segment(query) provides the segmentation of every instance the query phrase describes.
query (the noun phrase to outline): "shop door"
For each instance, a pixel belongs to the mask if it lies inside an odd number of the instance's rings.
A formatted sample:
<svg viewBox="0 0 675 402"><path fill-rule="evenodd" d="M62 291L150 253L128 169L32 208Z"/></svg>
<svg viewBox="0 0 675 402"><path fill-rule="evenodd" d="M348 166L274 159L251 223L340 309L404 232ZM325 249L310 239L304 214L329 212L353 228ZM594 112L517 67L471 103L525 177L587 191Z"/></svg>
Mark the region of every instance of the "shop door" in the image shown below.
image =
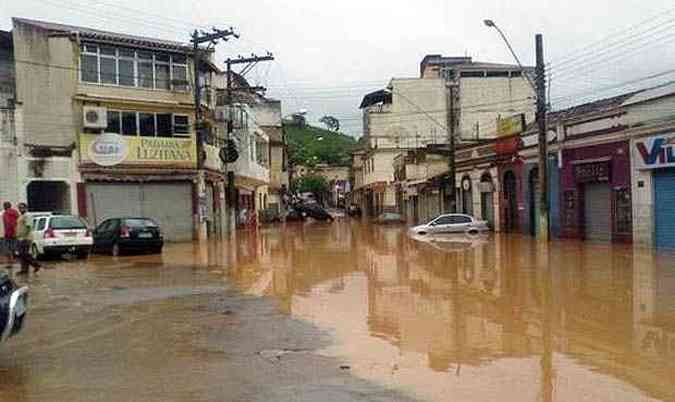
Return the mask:
<svg viewBox="0 0 675 402"><path fill-rule="evenodd" d="M487 221L490 228L494 230L494 211L493 196L493 192L482 192L481 195L481 201L482 215L483 219Z"/></svg>
<svg viewBox="0 0 675 402"><path fill-rule="evenodd" d="M513 232L517 231L518 225L517 184L516 176L513 172L509 171L504 174L504 202L505 200L504 228L506 232Z"/></svg>
<svg viewBox="0 0 675 402"><path fill-rule="evenodd" d="M610 241L612 237L611 228L611 212L612 208L610 195L611 193L609 186L604 183L590 183L585 185L584 196L584 228L586 240L603 241Z"/></svg>
<svg viewBox="0 0 675 402"><path fill-rule="evenodd" d="M656 247L663 248L675 248L675 169L663 169L665 170L655 172L654 177L655 201L654 199L655 222L655 239Z"/></svg>
<svg viewBox="0 0 675 402"><path fill-rule="evenodd" d="M166 240L171 241L191 240L193 233L191 185L187 183L157 183L151 184L129 183L87 183L87 196L89 223L97 224L108 218L119 217L146 217L151 218L159 224Z"/></svg>

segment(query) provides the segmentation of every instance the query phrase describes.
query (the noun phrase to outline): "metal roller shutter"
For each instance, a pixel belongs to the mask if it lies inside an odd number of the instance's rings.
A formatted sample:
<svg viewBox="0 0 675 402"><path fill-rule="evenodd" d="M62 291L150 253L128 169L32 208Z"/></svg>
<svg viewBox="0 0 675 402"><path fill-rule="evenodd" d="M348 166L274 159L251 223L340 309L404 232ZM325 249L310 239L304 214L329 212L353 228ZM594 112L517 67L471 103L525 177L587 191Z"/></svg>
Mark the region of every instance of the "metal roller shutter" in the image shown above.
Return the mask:
<svg viewBox="0 0 675 402"><path fill-rule="evenodd" d="M610 241L612 237L611 228L611 212L610 189L607 184L589 184L585 185L584 202L585 232L585 237L587 240Z"/></svg>
<svg viewBox="0 0 675 402"><path fill-rule="evenodd" d="M144 215L157 221L160 225L165 237L169 241L183 241L192 240L193 234L192 197L191 187L190 183L143 184L143 202L142 204Z"/></svg>
<svg viewBox="0 0 675 402"><path fill-rule="evenodd" d="M192 239L193 229L191 188L190 183L155 183L151 184L127 183L87 183L87 196L89 220L92 224L97 224L108 218L128 216L139 216L152 218L159 224L167 241L183 241Z"/></svg>
<svg viewBox="0 0 675 402"><path fill-rule="evenodd" d="M675 248L675 169L666 169L654 172L654 182L655 198L654 202L655 218L655 238L656 246L660 248Z"/></svg>

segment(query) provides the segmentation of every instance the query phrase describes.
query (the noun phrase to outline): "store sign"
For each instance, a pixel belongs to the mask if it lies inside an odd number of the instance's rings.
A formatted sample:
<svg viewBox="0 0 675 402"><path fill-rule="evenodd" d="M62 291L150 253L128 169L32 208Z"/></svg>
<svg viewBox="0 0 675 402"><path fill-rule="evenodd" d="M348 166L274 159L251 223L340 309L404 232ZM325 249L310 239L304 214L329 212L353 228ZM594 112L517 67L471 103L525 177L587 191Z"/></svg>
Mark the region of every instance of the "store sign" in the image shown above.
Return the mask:
<svg viewBox="0 0 675 402"><path fill-rule="evenodd" d="M660 135L636 141L634 148L634 158L637 169L648 169L675 166L675 134L671 133L670 134Z"/></svg>
<svg viewBox="0 0 675 402"><path fill-rule="evenodd" d="M574 169L575 178L578 183L599 182L606 182L610 180L610 165L609 161L587 163L576 165Z"/></svg>
<svg viewBox="0 0 675 402"><path fill-rule="evenodd" d="M514 136L515 137L501 138L497 139L495 146L495 153L498 155L504 155L517 154L521 141L520 137Z"/></svg>
<svg viewBox="0 0 675 402"><path fill-rule="evenodd" d="M192 168L196 167L196 145L193 139L122 136L114 133L106 133L102 134L80 134L80 150L83 163L91 162L101 166L109 166L124 165Z"/></svg>
<svg viewBox="0 0 675 402"><path fill-rule="evenodd" d="M96 136L94 140L90 142L87 151L90 159L95 163L101 166L114 166L120 163L126 159L128 155L129 148L126 140L120 135L112 133L105 133Z"/></svg>
<svg viewBox="0 0 675 402"><path fill-rule="evenodd" d="M519 114L509 117L505 118L497 117L497 137L499 138L513 136L521 133L525 131L525 114Z"/></svg>

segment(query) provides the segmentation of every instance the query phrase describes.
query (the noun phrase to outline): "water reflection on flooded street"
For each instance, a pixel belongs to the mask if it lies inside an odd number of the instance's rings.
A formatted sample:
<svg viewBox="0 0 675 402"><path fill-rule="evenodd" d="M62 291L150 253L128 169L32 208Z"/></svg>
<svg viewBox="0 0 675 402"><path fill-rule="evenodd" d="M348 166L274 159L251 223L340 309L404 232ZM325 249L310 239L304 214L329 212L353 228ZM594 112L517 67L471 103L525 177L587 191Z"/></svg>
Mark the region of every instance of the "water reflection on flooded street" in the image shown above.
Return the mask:
<svg viewBox="0 0 675 402"><path fill-rule="evenodd" d="M341 401L345 400L524 401L632 401L675 400L675 255L623 246L561 241L545 247L528 237L514 236L411 238L403 227L339 223L298 225L238 233L237 241L170 245L162 256L96 257L88 262L55 262L54 268L28 280L34 295L30 321L25 333L0 349L0 400L208 400Z"/></svg>
<svg viewBox="0 0 675 402"><path fill-rule="evenodd" d="M558 241L544 248L528 237L499 235L487 239L445 238L430 239L409 238L403 228L345 226L294 229L294 233L270 231L261 234L257 242L259 259L251 258L253 250L243 250L230 275L240 287L253 294L278 296L285 312L329 330L335 341L318 353L347 361L354 374L382 385L406 391L418 397L435 400L487 401L502 400L525 401L600 401L675 400L675 261L671 255L621 246Z"/></svg>

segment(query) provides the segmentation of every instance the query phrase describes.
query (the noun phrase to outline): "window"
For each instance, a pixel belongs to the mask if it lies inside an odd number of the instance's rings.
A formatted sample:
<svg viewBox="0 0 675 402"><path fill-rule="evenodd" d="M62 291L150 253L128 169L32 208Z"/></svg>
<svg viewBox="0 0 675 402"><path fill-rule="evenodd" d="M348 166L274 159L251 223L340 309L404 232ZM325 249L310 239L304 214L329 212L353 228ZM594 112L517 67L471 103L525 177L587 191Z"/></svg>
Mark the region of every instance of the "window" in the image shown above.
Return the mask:
<svg viewBox="0 0 675 402"><path fill-rule="evenodd" d="M488 77L509 77L509 71L488 71L486 75Z"/></svg>
<svg viewBox="0 0 675 402"><path fill-rule="evenodd" d="M118 62L119 70L119 85L128 86L135 86L135 81L134 60L130 59L120 58Z"/></svg>
<svg viewBox="0 0 675 402"><path fill-rule="evenodd" d="M155 137L155 115L150 113L139 113L139 121L140 135L144 136Z"/></svg>
<svg viewBox="0 0 675 402"><path fill-rule="evenodd" d="M183 134L184 135L189 135L189 120L188 116L182 115L174 115L174 134L179 135Z"/></svg>
<svg viewBox="0 0 675 402"><path fill-rule="evenodd" d="M485 76L485 73L482 71L463 71L465 72L461 72L460 77L467 78L481 78Z"/></svg>
<svg viewBox="0 0 675 402"><path fill-rule="evenodd" d="M172 114L156 114L157 130L157 137L170 137L173 135L172 122Z"/></svg>
<svg viewBox="0 0 675 402"><path fill-rule="evenodd" d="M50 223L50 228L58 230L86 229L86 225L78 217L72 216L64 216L60 217L55 217L51 218Z"/></svg>
<svg viewBox="0 0 675 402"><path fill-rule="evenodd" d="M37 224L34 224L36 232L37 231L41 231L45 229L46 223L46 218L41 218L37 219Z"/></svg>
<svg viewBox="0 0 675 402"><path fill-rule="evenodd" d="M188 61L186 56L182 54L173 54L166 52L156 52L111 46L99 46L85 43L81 47L81 81L86 82L167 90L177 90L184 91L188 90Z"/></svg>
<svg viewBox="0 0 675 402"><path fill-rule="evenodd" d="M145 88L154 88L154 77L153 66L152 61L138 61L138 86Z"/></svg>
<svg viewBox="0 0 675 402"><path fill-rule="evenodd" d="M453 220L454 219L450 216L442 216L433 221L434 225L446 225L454 223Z"/></svg>
<svg viewBox="0 0 675 402"><path fill-rule="evenodd" d="M115 133L119 134L121 133L120 128L121 128L120 119L120 112L114 111L108 111L107 114L107 127L106 132Z"/></svg>
<svg viewBox="0 0 675 402"><path fill-rule="evenodd" d="M82 81L87 82L91 82L98 83L98 57L95 55L84 54L81 58L81 77Z"/></svg>
<svg viewBox="0 0 675 402"><path fill-rule="evenodd" d="M137 119L136 112L122 112L122 135L129 135L136 136L138 131L137 128Z"/></svg>
<svg viewBox="0 0 675 402"><path fill-rule="evenodd" d="M457 215L451 217L452 224L464 224L471 223L472 219L466 216Z"/></svg>

